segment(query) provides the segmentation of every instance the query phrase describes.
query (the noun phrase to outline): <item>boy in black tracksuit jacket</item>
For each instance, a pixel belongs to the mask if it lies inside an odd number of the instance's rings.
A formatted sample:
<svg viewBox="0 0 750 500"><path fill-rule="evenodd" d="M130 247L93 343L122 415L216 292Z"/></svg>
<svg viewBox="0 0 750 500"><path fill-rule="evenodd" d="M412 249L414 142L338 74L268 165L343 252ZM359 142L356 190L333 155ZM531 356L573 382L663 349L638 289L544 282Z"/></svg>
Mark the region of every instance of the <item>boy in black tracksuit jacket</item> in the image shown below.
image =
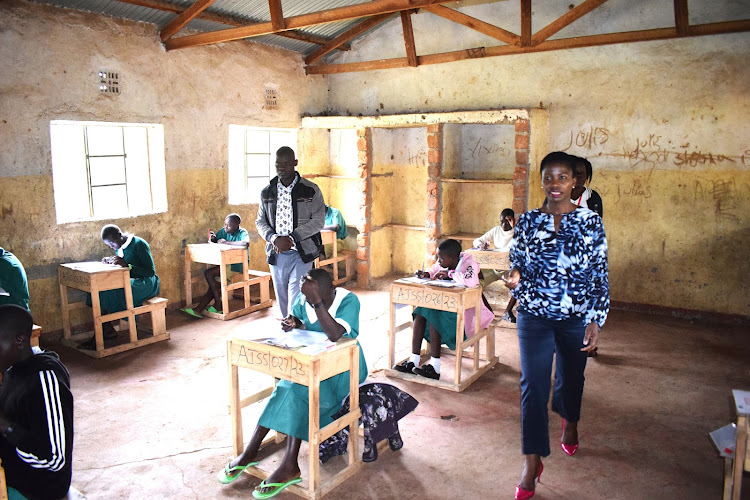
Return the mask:
<svg viewBox="0 0 750 500"><path fill-rule="evenodd" d="M70 378L67 370L55 353L30 346L30 337L33 321L28 311L16 306L0 306L0 369L4 370L0 392L0 456L6 475L7 485L31 500L59 499L65 496L70 488L72 468L73 422L73 399L70 389Z"/></svg>

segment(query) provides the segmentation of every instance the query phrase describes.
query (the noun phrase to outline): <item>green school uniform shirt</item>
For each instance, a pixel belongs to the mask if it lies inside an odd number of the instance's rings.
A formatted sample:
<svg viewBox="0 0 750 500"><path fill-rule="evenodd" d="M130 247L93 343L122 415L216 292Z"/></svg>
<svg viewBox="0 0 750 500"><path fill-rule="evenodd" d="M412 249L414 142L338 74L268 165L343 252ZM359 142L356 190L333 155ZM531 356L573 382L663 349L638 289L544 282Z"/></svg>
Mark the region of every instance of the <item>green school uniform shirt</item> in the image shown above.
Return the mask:
<svg viewBox="0 0 750 500"><path fill-rule="evenodd" d="M0 295L0 305L9 304L15 304L29 310L29 301L28 282L24 267L14 254L0 247L0 288L4 289L8 295Z"/></svg>
<svg viewBox="0 0 750 500"><path fill-rule="evenodd" d="M325 220L325 226L329 226L338 224L339 228L336 233L336 239L342 240L346 238L348 233L346 223L342 215L338 209L329 206L326 211Z"/></svg>
<svg viewBox="0 0 750 500"><path fill-rule="evenodd" d="M245 228L239 227L235 233L231 234L226 232L224 228L220 229L216 234L216 240L223 239L229 242L244 241L249 242L249 234ZM243 267L241 263L235 263L230 266L231 271L240 273L243 271ZM249 249L248 251L248 262L249 260Z"/></svg>

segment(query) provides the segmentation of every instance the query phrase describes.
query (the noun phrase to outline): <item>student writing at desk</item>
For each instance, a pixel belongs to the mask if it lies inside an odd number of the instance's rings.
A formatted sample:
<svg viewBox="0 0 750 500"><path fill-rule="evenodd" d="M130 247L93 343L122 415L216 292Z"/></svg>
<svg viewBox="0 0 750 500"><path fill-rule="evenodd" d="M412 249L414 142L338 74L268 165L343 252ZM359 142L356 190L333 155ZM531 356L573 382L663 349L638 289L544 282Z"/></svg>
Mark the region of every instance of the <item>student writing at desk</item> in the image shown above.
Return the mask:
<svg viewBox="0 0 750 500"><path fill-rule="evenodd" d="M70 376L56 353L31 346L30 341L33 324L31 314L25 309L16 305L1 305L0 310L0 370L3 374L2 385L0 389L0 458L5 471L9 499L14 500L34 499L41 500L57 500L66 496L71 484L73 432L73 397L70 391Z"/></svg>
<svg viewBox="0 0 750 500"><path fill-rule="evenodd" d="M298 458L301 441L308 440L309 391L307 387L280 379L261 416L257 428L243 453L228 463L218 475L219 481L224 484L230 483L239 477L244 469L258 464L257 459L259 447L271 428L287 435L285 455L279 467L252 492L255 499L270 498L288 486L301 482ZM359 317L360 303L356 295L344 289L333 287L331 275L327 271L317 268L309 271L301 280L301 292L293 304L291 315L283 320L282 327L286 332L296 328L324 332L330 341L336 341L342 337L355 338L359 335ZM333 414L340 408L342 400L349 394L349 371L320 382L320 428L333 422ZM359 383L363 383L367 376L366 362L360 345L359 354ZM317 460L316 453L311 453L311 459Z"/></svg>
<svg viewBox="0 0 750 500"><path fill-rule="evenodd" d="M499 225L493 228L480 237L474 240L473 244L475 248L488 251L491 242L495 250L502 251L509 251L513 239L515 222L515 212L510 208L504 208L500 215ZM494 282L502 278L503 274L508 270L491 270L485 269L480 274L480 283L484 289ZM512 311L517 301L512 295L501 319L514 323L516 319Z"/></svg>
<svg viewBox="0 0 750 500"><path fill-rule="evenodd" d="M220 275L220 266L212 266L203 273L208 285L207 291L194 308L185 307L180 310L191 316L198 318L204 318L200 313L205 309L213 313L221 314L223 312L216 309L215 305L221 305L221 288L218 282ZM209 231L208 238L208 243L218 243L247 248L249 245L249 236L247 230L240 226L241 222L241 217L235 213L231 213L225 217L223 228L216 233ZM240 273L244 270L242 263L237 263L230 266L231 271ZM210 301L214 301L214 305L209 307Z"/></svg>
<svg viewBox="0 0 750 500"><path fill-rule="evenodd" d="M12 253L0 247L0 289L0 305L5 304L15 304L29 310L29 301L28 282L24 267L16 256Z"/></svg>
<svg viewBox="0 0 750 500"><path fill-rule="evenodd" d="M104 243L117 253L113 256L103 258L101 262L129 268L132 294L134 307L140 306L144 301L157 295L160 287L160 280L155 271L155 267L149 244L143 239L132 234L122 232L117 225L105 225L101 232L101 238ZM125 310L127 306L124 289L116 289L99 292L102 315ZM111 339L117 336L112 325L108 323L103 323L104 339ZM96 349L95 338L90 339L80 344L79 348L92 350ZM91 299L89 295L86 303L91 307Z"/></svg>
<svg viewBox="0 0 750 500"><path fill-rule="evenodd" d="M412 373L432 379L440 379L440 365L441 343L454 351L456 348L456 333L457 313L418 307L413 311L412 356L401 364L395 365L393 369L405 373ZM461 243L454 239L448 239L440 243L437 250L437 261L429 271L415 271L418 277L423 278L452 280L463 286L472 287L479 285L479 266L472 255L461 252ZM480 329L488 328L494 316L482 296L480 316ZM474 336L474 308L465 310L465 337ZM424 338L430 343L431 357L429 364L420 366L421 343Z"/></svg>

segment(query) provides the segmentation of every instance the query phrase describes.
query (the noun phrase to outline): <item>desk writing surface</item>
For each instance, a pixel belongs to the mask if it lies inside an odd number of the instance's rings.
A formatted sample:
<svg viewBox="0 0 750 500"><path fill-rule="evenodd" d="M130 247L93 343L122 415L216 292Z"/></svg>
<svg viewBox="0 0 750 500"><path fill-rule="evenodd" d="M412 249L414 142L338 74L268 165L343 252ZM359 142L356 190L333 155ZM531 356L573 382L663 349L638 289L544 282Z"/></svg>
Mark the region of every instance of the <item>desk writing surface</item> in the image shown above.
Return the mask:
<svg viewBox="0 0 750 500"><path fill-rule="evenodd" d="M97 290L101 291L119 288L124 288L124 279L129 277L129 268L116 265L93 261L91 262L85 262L61 264L59 268L59 274L60 284L66 286L89 292L96 285Z"/></svg>
<svg viewBox="0 0 750 500"><path fill-rule="evenodd" d="M327 230L322 230L320 231L322 243L325 244L332 244L336 242L336 233L335 231Z"/></svg>
<svg viewBox="0 0 750 500"><path fill-rule="evenodd" d="M309 382L309 376L312 364L320 360L321 381L348 370L349 358L348 348L357 340L346 338L342 338L329 348L321 352L310 354L298 350L290 349L264 343L259 339L241 335L230 338L231 346L229 351L230 361L233 365L242 367L307 386Z"/></svg>
<svg viewBox="0 0 750 500"><path fill-rule="evenodd" d="M443 288L401 280L395 280L391 286L391 301L394 303L411 305L452 312L459 312L460 306L460 297L463 295L468 298L478 293L480 287L473 287L469 288L465 287ZM475 305L468 305L469 308Z"/></svg>
<svg viewBox="0 0 750 500"><path fill-rule="evenodd" d="M186 255L191 261L201 263L217 265L221 265L223 256L223 264L241 263L247 259L247 247L243 247L223 244L219 243L203 243L201 244L188 244L186 247Z"/></svg>

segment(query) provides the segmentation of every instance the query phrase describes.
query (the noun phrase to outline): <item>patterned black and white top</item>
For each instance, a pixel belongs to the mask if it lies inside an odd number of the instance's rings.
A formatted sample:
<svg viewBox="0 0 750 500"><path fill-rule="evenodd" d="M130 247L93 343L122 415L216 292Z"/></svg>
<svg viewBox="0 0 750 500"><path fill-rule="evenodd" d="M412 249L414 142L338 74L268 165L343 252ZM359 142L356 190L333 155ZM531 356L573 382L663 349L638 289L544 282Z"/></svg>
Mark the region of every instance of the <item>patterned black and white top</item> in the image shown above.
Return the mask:
<svg viewBox="0 0 750 500"><path fill-rule="evenodd" d="M587 208L578 208L573 211L563 215L558 232L554 229L553 215L543 213L537 209L522 214L516 224L514 240L510 250L510 262L522 272L519 284L511 293L519 300L521 310L547 319L560 320L581 317L587 325L592 321L603 327L610 307L607 257L607 243L601 217Z"/></svg>

